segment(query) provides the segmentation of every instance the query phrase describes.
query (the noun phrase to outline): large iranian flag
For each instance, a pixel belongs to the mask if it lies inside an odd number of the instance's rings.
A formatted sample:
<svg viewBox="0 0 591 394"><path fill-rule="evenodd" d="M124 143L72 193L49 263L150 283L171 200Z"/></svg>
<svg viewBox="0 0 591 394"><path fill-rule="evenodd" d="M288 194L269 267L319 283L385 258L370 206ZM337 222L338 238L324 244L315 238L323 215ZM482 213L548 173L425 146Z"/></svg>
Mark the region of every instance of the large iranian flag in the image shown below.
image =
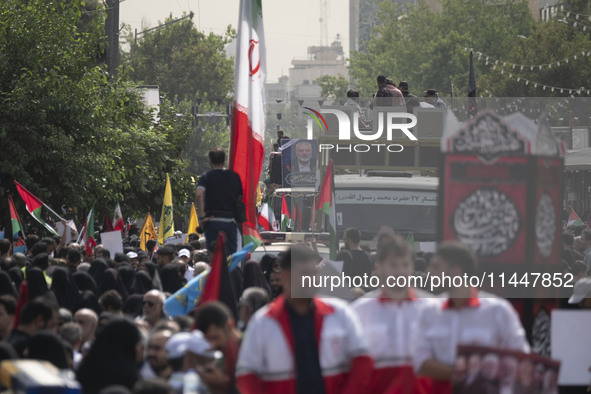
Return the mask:
<svg viewBox="0 0 591 394"><path fill-rule="evenodd" d="M333 261L336 257L338 249L338 242L336 230L336 218L334 184L334 177L333 162L331 158L321 186L319 201L319 208L321 212L329 218L325 228L330 234L329 258Z"/></svg>
<svg viewBox="0 0 591 394"><path fill-rule="evenodd" d="M262 169L264 150L265 113L264 104L264 86L266 74L265 57L265 46L262 16L262 0L241 0L239 17L235 72L235 81L229 159L229 168L239 174L242 183L247 216L247 221L242 225L243 243L254 242L257 246L262 242L256 229L257 221L257 211L256 206L257 188Z"/></svg>

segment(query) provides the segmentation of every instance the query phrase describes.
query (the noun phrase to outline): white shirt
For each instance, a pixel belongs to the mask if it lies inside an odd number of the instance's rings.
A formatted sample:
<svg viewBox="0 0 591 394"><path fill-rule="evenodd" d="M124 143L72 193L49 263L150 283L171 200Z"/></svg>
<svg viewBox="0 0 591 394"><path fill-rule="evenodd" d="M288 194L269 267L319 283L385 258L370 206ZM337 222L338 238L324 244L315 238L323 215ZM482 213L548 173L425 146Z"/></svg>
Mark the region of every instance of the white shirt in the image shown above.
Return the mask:
<svg viewBox="0 0 591 394"><path fill-rule="evenodd" d="M406 365L412 365L411 334L417 330L417 321L420 310L427 304L437 302L428 298L418 298L416 292L413 288L408 299L398 302L384 297L381 290L374 291L355 301L352 306L362 324L363 333L368 342L368 348L376 369ZM426 295L420 293L421 297Z"/></svg>
<svg viewBox="0 0 591 394"><path fill-rule="evenodd" d="M507 300L481 292L478 297L469 298L467 306L457 309L449 306L449 300L441 299L438 303L430 304L421 309L418 320L418 327L412 341L413 362L415 371L419 370L423 363L428 359L433 359L452 366L455 362L458 345L473 345L488 346L506 349L511 349L529 353L530 349L525 336L525 331L514 308Z"/></svg>

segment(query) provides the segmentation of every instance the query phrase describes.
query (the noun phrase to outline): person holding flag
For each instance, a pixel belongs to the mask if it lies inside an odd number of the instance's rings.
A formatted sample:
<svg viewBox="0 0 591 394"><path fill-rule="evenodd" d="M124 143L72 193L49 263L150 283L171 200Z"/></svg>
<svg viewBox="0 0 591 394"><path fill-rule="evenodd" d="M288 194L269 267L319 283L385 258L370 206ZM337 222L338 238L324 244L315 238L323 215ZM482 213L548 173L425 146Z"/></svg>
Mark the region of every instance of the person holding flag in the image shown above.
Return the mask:
<svg viewBox="0 0 591 394"><path fill-rule="evenodd" d="M226 247L226 255L233 254L241 244L240 233L238 226L236 214L243 197L242 183L239 176L236 172L224 168L226 156L224 150L220 147L212 149L209 153L209 160L212 169L199 177L195 199L198 216L198 220L204 231L207 249L211 251L220 231L225 233L227 238Z"/></svg>

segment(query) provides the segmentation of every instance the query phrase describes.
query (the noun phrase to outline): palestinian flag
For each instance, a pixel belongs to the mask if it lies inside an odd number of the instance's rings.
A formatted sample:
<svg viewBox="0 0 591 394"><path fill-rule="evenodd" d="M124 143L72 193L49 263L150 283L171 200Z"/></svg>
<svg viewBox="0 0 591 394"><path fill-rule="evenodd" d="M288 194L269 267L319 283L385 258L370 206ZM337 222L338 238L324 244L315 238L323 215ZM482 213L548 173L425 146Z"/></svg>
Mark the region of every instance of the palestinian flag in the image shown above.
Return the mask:
<svg viewBox="0 0 591 394"><path fill-rule="evenodd" d="M82 231L80 237L79 242L81 246L85 246L85 250L87 255L92 255L92 250L96 245L94 238L94 205L93 205L88 215L86 220Z"/></svg>
<svg viewBox="0 0 591 394"><path fill-rule="evenodd" d="M44 203L31 193L19 183L14 180L17 190L24 201L26 206L27 211L31 214L32 217L46 228L50 232L56 236L60 236L55 229L54 229L47 223L42 219L42 207L47 207Z"/></svg>
<svg viewBox="0 0 591 394"><path fill-rule="evenodd" d="M291 226L291 219L290 215L285 196L283 193L282 198L281 220L281 230L282 232L286 232Z"/></svg>
<svg viewBox="0 0 591 394"><path fill-rule="evenodd" d="M338 242L336 230L336 215L335 204L334 181L333 162L331 158L322 183L319 200L319 210L328 218L328 222L325 228L330 234L330 252L329 257L332 261L336 258L338 247Z"/></svg>
<svg viewBox="0 0 591 394"><path fill-rule="evenodd" d="M572 207L570 207L570 214L568 219L567 226L568 227L574 226L575 227L580 226L584 226L585 225L578 215L576 213Z"/></svg>
<svg viewBox="0 0 591 394"><path fill-rule="evenodd" d="M119 202L117 202L114 211L114 215L112 223L113 231L124 231L125 227L125 225L122 214Z"/></svg>
<svg viewBox="0 0 591 394"><path fill-rule="evenodd" d="M267 199L262 201L260 210L258 218L258 224L262 226L266 231L277 231L277 225L275 219L274 213L268 203Z"/></svg>
<svg viewBox="0 0 591 394"><path fill-rule="evenodd" d="M12 231L12 236L13 240L19 240L20 238L19 232L23 232L23 228L21 224L20 219L16 210L13 199L12 198L10 194L9 197L9 207L11 219Z"/></svg>

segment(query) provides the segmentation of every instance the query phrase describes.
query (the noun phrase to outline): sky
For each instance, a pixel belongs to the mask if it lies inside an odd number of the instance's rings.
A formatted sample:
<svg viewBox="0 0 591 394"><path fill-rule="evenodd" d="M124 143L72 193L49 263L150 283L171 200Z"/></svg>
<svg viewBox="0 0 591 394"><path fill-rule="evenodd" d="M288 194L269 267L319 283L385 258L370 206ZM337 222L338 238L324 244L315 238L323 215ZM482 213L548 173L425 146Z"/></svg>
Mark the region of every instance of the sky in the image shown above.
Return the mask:
<svg viewBox="0 0 591 394"><path fill-rule="evenodd" d="M320 15L322 1L327 2L327 35L329 44L339 35L347 57L349 45L349 0L343 0L263 0L263 17L267 50L267 82L276 82L281 75L287 75L293 58L307 57L307 46L320 45L321 39ZM239 7L239 0L120 0L120 23L130 24L133 32L136 27L140 32L143 27L147 28L156 26L172 13L173 18L180 18L183 13L193 11L195 15L193 20L199 30L221 34L225 32L228 25L237 26Z"/></svg>

